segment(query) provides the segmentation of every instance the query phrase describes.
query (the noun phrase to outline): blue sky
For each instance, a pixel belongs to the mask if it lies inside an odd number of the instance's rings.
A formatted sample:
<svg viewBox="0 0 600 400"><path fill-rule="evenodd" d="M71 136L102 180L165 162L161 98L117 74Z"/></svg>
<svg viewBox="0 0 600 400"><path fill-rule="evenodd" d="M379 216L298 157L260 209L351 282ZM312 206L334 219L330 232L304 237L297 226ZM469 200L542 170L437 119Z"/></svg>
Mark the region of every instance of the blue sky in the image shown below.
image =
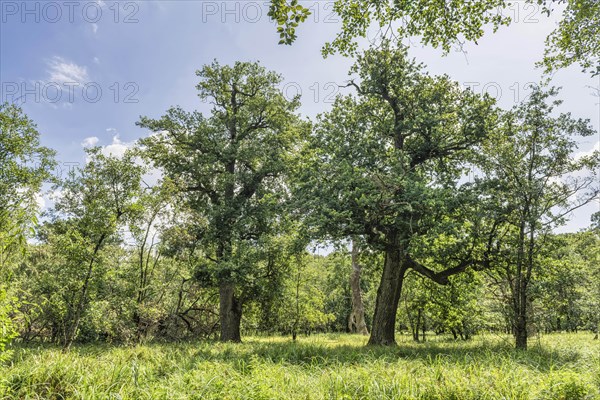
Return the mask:
<svg viewBox="0 0 600 400"><path fill-rule="evenodd" d="M38 126L43 144L58 150L58 159L65 170L70 163L84 163L84 145L107 145L107 151L119 152L146 132L134 125L141 115L159 117L170 105L180 105L187 109L207 109L196 96L196 70L215 59L227 64L237 60L260 60L262 64L283 74L285 79L283 87L289 95L302 94L302 113L311 117L330 108L332 97L341 90L335 85L344 83L351 60L339 56L323 59L319 51L323 43L332 38L339 27L329 1L308 1L302 3L313 10L313 15L298 29L299 39L293 46L279 46L274 24L268 20L265 1L18 1L0 0L0 101L17 101ZM411 44L411 53L434 74L446 73L465 86L494 95L502 107L511 107L528 94L528 83L540 81L541 72L533 66L542 56L545 36L555 27L557 17L547 17L534 5L517 2L507 11L516 21L510 26L465 47L466 53L455 51L444 58L438 50L422 47L415 39ZM561 97L564 101L561 111L570 111L576 117L589 118L596 129L600 126L600 100L590 87L600 87L600 79L592 78L575 67L555 73L552 84L563 87ZM589 225L589 215L600 207L595 203L577 212L564 230L573 231ZM600 138L596 136L581 143L580 151L585 152L597 146Z"/></svg>

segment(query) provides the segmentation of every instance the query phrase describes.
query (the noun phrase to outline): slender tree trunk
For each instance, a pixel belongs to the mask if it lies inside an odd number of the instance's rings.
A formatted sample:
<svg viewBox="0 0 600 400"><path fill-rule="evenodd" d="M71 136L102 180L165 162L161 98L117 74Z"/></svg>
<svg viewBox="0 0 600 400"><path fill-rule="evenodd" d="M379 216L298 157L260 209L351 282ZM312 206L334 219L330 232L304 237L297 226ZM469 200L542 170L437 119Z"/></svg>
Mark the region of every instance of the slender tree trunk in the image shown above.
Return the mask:
<svg viewBox="0 0 600 400"><path fill-rule="evenodd" d="M63 349L65 351L69 350L77 334L77 332L83 313L86 304L90 281L92 276L94 263L107 235L102 234L97 243L92 254L91 260L89 261L88 268L82 287L79 301L76 307L72 322L69 327L67 327Z"/></svg>
<svg viewBox="0 0 600 400"><path fill-rule="evenodd" d="M528 298L527 293L527 285L524 277L520 272L517 276L517 281L515 285L518 289L516 295L517 297L515 319L516 317L515 326L515 344L517 349L527 349L528 334L527 329L527 302Z"/></svg>
<svg viewBox="0 0 600 400"><path fill-rule="evenodd" d="M376 304L371 335L368 344L371 345L395 345L395 330L397 309L405 273L405 269L403 265L403 252L400 246L395 246L386 250L384 266L382 277L377 294Z"/></svg>
<svg viewBox="0 0 600 400"><path fill-rule="evenodd" d="M417 311L417 314L416 321L412 329L413 335L413 339L415 342L419 342L419 331L421 324L421 315L422 313L420 307Z"/></svg>
<svg viewBox="0 0 600 400"><path fill-rule="evenodd" d="M352 309L349 326L350 332L353 332L355 327L357 333L364 335L369 335L365 320L364 306L360 286L361 266L358 262L358 252L353 239L352 242L351 257L352 261L352 272L350 278L350 285L352 293Z"/></svg>
<svg viewBox="0 0 600 400"><path fill-rule="evenodd" d="M82 287L81 296L75 310L74 316L72 321L66 332L65 341L63 347L64 352L69 349L74 341L83 312L85 306L89 283L91 277L93 265L93 261L91 261Z"/></svg>
<svg viewBox="0 0 600 400"><path fill-rule="evenodd" d="M525 232L526 226L525 217L521 216L521 221L519 227L519 231L517 247L516 272L512 289L514 320L514 327L515 345L517 349L527 349L527 325L526 304L527 298L525 276ZM527 215L528 205L526 205L524 214Z"/></svg>
<svg viewBox="0 0 600 400"><path fill-rule="evenodd" d="M219 293L220 297L220 319L221 329L220 340L223 342L241 342L240 327L242 312L242 304L235 294L235 285L225 282L220 284L220 289Z"/></svg>
<svg viewBox="0 0 600 400"><path fill-rule="evenodd" d="M297 263L296 288L295 289L295 318L292 329L292 336L294 343L297 338L297 333L300 320L299 294L301 279L300 262L298 256Z"/></svg>

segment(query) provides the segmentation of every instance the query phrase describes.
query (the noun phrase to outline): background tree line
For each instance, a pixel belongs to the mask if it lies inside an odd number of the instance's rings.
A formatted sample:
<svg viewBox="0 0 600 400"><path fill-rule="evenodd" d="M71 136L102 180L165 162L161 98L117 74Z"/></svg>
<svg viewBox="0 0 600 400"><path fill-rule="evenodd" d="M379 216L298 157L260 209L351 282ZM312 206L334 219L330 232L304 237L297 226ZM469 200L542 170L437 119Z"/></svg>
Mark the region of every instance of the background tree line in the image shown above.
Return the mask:
<svg viewBox="0 0 600 400"><path fill-rule="evenodd" d="M66 350L75 341L106 341L121 342L216 337L223 341L240 341L243 333L303 333L353 330L370 335L369 344L394 344L397 330L409 332L415 340L426 340L428 334L448 334L465 340L482 331L513 333L517 347L526 349L528 337L537 332L590 329L598 334L600 293L598 213L589 229L573 234L555 234L553 229L565 223L571 211L598 199L599 152L576 156L578 138L594 135L589 122L556 112L558 90L540 85L527 100L510 110L499 109L490 97L473 94L445 76L429 76L424 66L409 58L406 47L385 40L358 55L347 82L347 94L338 96L332 108L311 122L297 113L300 98L286 99L278 87L282 77L257 63L209 64L197 72L199 97L213 105L209 114L173 108L160 118L141 117L139 125L150 132L122 157L106 156L99 147L88 149L86 163L63 179L50 178L53 151L40 146L35 126L18 107L6 104L0 109L2 173L0 322L3 326L0 347L17 335L21 340L60 343ZM56 203L38 221L34 204L43 181L52 180ZM321 256L310 250L317 243L328 243L331 253ZM146 183L152 168L161 174L157 182Z"/></svg>

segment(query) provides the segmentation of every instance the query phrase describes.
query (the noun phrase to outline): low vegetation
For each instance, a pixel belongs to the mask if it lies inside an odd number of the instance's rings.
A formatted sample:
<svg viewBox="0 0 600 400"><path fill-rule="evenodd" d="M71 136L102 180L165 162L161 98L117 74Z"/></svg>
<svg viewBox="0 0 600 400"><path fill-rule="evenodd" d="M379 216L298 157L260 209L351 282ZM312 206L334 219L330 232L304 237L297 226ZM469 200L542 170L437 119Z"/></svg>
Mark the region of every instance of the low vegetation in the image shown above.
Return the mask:
<svg viewBox="0 0 600 400"><path fill-rule="evenodd" d="M544 335L533 340L528 351L516 350L509 336L495 335L480 335L470 341L455 341L446 336L434 336L426 343L415 343L408 334L398 335L399 347L364 346L368 338L360 335L330 334L302 336L294 343L289 337L248 337L240 344L205 341L175 344L154 344L131 346L85 345L75 346L67 354L56 346L20 347L0 379L0 398L89 399L423 399L594 399L600 397L600 345L589 333Z"/></svg>

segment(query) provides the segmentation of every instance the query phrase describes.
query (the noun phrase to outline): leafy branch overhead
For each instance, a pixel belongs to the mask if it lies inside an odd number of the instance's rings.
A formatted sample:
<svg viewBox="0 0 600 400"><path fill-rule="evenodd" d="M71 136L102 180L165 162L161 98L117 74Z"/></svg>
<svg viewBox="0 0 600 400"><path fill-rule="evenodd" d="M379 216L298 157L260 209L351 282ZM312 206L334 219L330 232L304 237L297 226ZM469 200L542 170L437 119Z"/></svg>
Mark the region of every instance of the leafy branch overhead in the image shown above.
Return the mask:
<svg viewBox="0 0 600 400"><path fill-rule="evenodd" d="M296 29L300 23L305 21L310 14L310 11L306 8L299 4L298 0L292 0L289 4L287 0L273 0L270 4L268 14L271 19L277 22L277 33L279 34L280 38L279 44L284 44L291 45L297 38Z"/></svg>
<svg viewBox="0 0 600 400"><path fill-rule="evenodd" d="M382 37L401 39L419 38L422 44L442 49L446 55L455 46L461 48L466 42L476 43L489 30L495 32L503 26L508 26L513 22L507 10L513 3L506 0L455 0L433 1L428 0L392 1L370 0L334 0L333 10L341 19L341 26L334 39L325 43L321 51L325 57L337 53L349 56L356 55L358 50L358 40L366 38L369 28L377 29ZM526 0L526 3L535 4L547 17L556 12L555 8L567 3L557 28L547 37L544 58L538 63L549 73L576 63L585 71L595 75L600 74L600 3L596 0ZM271 0L268 15L276 22L281 44L292 44L297 38L296 29L300 22L304 22L310 13L309 9L300 5L297 1Z"/></svg>

